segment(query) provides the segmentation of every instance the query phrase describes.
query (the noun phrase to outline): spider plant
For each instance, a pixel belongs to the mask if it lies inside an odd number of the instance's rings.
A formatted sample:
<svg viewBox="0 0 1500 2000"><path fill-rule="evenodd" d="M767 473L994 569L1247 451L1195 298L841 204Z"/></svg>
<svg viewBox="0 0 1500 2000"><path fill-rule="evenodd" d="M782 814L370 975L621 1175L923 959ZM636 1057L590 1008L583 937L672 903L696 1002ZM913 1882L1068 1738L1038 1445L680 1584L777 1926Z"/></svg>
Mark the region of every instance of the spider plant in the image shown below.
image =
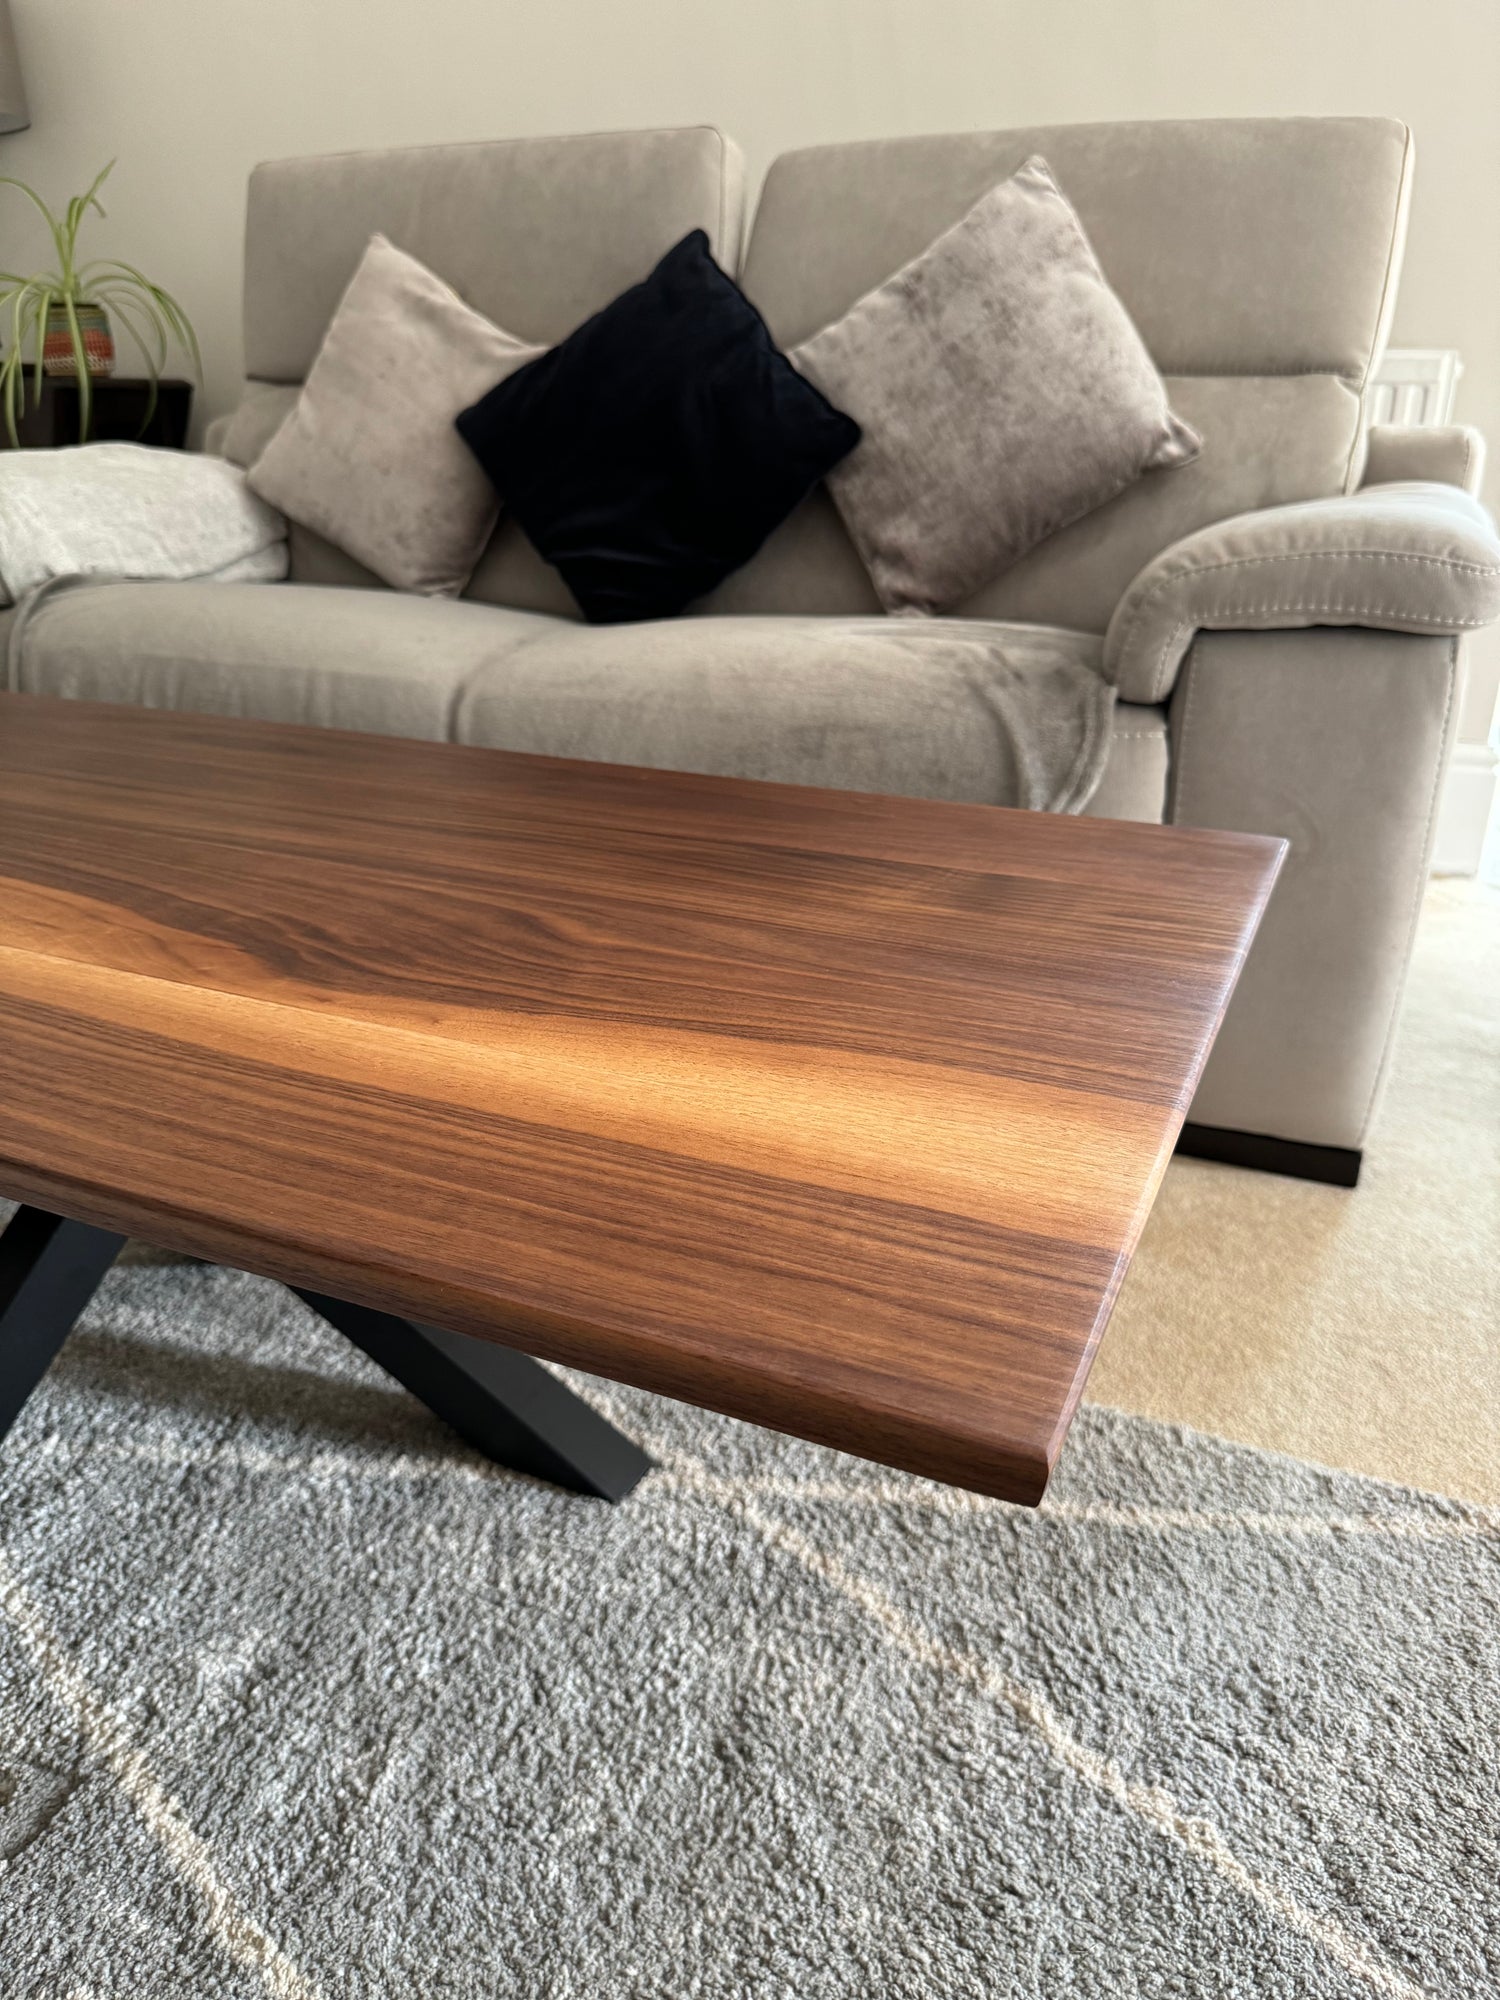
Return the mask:
<svg viewBox="0 0 1500 2000"><path fill-rule="evenodd" d="M9 345L0 361L0 397L12 445L19 444L17 421L26 401L25 354L29 343L35 349L34 394L40 401L44 371L43 354L50 312L56 307L65 315L77 371L80 443L89 439L92 420L92 383L77 309L84 304L103 307L139 348L151 386L143 430L155 412L157 383L173 340L191 356L195 375L201 380L201 358L194 329L175 298L132 265L110 258L79 264L76 240L89 209L106 214L97 193L116 163L109 162L84 193L71 199L60 219L28 184L9 176L0 176L0 186L14 186L36 206L52 235L56 267L27 275L0 270L0 332L9 320Z"/></svg>

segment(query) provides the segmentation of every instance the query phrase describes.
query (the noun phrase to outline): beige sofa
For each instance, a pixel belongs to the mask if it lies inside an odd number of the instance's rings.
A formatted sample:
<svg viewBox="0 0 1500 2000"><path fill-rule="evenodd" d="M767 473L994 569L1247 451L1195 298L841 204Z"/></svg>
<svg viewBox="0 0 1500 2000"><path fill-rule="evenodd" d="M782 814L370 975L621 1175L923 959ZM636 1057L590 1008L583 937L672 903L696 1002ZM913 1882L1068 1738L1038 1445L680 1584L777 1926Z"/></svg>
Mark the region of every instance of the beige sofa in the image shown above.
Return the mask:
<svg viewBox="0 0 1500 2000"><path fill-rule="evenodd" d="M1287 835L1292 856L1191 1113L1192 1148L1322 1178L1353 1180L1389 1048L1455 710L1462 631L1492 615L1500 551L1474 502L1478 442L1467 431L1379 433L1362 495L1361 393L1391 319L1413 165L1409 133L1385 119L1317 119L1063 127L831 146L786 155L772 166L747 235L736 150L709 129L529 140L272 162L252 176L245 247L245 396L209 445L248 464L288 409L368 236L380 228L515 335L550 343L633 281L684 231L699 225L790 347L904 262L1033 151L1049 159L1168 381L1174 406L1207 440L1200 460L1140 485L1035 550L964 609L994 624L1020 659L1059 648L1116 676L1122 697L1096 813ZM826 496L818 494L695 616L668 624L591 629L517 530L503 520L463 602L397 597L327 544L294 530L290 586L127 584L59 595L35 619L13 682L35 691L279 718L598 758L1000 802L983 714L953 688L926 686L919 666L874 684L842 671L828 619L879 614L869 583Z"/></svg>

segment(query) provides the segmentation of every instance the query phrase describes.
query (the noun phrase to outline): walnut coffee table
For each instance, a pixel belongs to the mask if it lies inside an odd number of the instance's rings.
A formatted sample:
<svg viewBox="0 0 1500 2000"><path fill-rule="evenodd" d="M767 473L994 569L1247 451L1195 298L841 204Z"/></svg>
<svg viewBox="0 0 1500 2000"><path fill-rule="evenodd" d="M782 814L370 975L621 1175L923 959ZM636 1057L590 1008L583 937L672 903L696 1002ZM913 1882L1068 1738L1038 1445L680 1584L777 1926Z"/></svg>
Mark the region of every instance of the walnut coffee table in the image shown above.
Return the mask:
<svg viewBox="0 0 1500 2000"><path fill-rule="evenodd" d="M491 1456L582 1490L619 1498L649 1461L529 1355L577 1366L992 1495L1039 1500L1214 1034L1283 857L1276 840L650 772L355 735L4 695L0 700L0 1193L25 1204L0 1242L0 1432L4 1432L128 1234L283 1281Z"/></svg>

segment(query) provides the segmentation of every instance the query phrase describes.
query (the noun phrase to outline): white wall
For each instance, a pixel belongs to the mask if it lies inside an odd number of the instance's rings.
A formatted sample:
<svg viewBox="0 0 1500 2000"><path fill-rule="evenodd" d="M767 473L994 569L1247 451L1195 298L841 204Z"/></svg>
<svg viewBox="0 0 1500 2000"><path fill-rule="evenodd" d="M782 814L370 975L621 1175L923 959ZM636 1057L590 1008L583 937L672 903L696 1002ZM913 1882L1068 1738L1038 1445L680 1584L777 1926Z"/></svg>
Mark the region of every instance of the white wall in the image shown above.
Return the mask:
<svg viewBox="0 0 1500 2000"><path fill-rule="evenodd" d="M25 0L11 0L32 103L33 130L0 142L0 169L33 181L58 202L114 153L120 157L97 236L181 295L205 340L208 412L231 400L238 367L239 259L244 177L257 158L342 147L705 121L722 125L745 147L753 177L784 147L836 138L1053 120L1286 113L1386 113L1407 119L1418 133L1418 175L1396 344L1459 347L1467 364L1458 417L1485 427L1500 458L1500 12L1494 0L1019 0L659 0ZM0 263L40 260L44 248L14 195L0 188ZM1463 733L1482 737L1500 685L1500 648L1476 660ZM1500 502L1500 465L1488 497Z"/></svg>

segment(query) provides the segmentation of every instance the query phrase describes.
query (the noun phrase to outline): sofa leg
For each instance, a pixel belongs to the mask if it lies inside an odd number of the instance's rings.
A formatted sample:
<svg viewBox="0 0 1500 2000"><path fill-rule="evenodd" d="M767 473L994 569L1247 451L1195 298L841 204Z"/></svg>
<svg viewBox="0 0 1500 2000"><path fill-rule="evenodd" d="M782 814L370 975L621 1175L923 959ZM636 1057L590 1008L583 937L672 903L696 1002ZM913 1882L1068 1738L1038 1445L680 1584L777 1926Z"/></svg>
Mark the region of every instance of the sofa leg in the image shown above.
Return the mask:
<svg viewBox="0 0 1500 2000"><path fill-rule="evenodd" d="M1349 1188L1357 1185L1362 1159L1362 1151L1281 1139L1264 1135L1190 1123L1183 1125L1175 1150L1180 1155Z"/></svg>

